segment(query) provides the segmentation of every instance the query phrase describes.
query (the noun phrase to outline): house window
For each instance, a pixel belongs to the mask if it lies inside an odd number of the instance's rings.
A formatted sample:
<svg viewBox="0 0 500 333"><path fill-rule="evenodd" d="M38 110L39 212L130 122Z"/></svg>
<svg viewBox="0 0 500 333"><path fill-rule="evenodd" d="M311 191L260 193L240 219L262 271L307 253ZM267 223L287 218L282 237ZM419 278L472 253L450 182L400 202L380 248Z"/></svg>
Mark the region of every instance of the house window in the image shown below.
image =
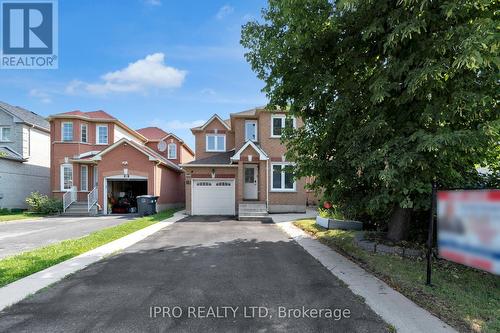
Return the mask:
<svg viewBox="0 0 500 333"><path fill-rule="evenodd" d="M169 143L168 146L168 159L176 159L177 157L177 144L173 143Z"/></svg>
<svg viewBox="0 0 500 333"><path fill-rule="evenodd" d="M283 115L278 115L280 116L272 116L271 119L271 137L277 138L281 137L282 131L283 133L283 128L295 128L296 126L296 122L295 118L287 118L287 117Z"/></svg>
<svg viewBox="0 0 500 333"><path fill-rule="evenodd" d="M97 144L108 144L108 126L106 125L98 125L96 126L97 132Z"/></svg>
<svg viewBox="0 0 500 333"><path fill-rule="evenodd" d="M209 152L223 152L225 151L226 137L225 135L209 134L207 135L206 136L206 151Z"/></svg>
<svg viewBox="0 0 500 333"><path fill-rule="evenodd" d="M292 170L290 169L291 163L282 163L278 164L272 164L272 191L295 191L296 187L296 183L294 179Z"/></svg>
<svg viewBox="0 0 500 333"><path fill-rule="evenodd" d="M83 143L87 143L88 141L88 125L86 124L82 124L81 127L81 142Z"/></svg>
<svg viewBox="0 0 500 333"><path fill-rule="evenodd" d="M62 126L62 131L61 129L62 135L62 141L73 141L73 123L71 122L63 122L61 126Z"/></svg>
<svg viewBox="0 0 500 333"><path fill-rule="evenodd" d="M5 142L7 142L11 140L11 128L9 127L0 127L0 141Z"/></svg>
<svg viewBox="0 0 500 333"><path fill-rule="evenodd" d="M65 164L61 165L61 191L65 191L70 190L73 185L73 166L70 164Z"/></svg>
<svg viewBox="0 0 500 333"><path fill-rule="evenodd" d="M83 191L88 191L88 166L86 165L81 165L80 174L80 190Z"/></svg>
<svg viewBox="0 0 500 333"><path fill-rule="evenodd" d="M245 141L249 141L249 140L253 141L257 141L257 121L252 120L252 121L247 120L246 122L245 120Z"/></svg>

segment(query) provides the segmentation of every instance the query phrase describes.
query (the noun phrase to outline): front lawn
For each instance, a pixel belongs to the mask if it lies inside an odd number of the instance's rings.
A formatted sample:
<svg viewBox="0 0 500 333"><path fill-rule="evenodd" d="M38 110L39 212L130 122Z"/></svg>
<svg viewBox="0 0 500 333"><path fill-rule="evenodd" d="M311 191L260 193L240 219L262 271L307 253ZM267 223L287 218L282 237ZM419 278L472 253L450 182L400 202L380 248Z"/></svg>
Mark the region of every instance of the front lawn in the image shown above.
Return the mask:
<svg viewBox="0 0 500 333"><path fill-rule="evenodd" d="M432 288L425 285L426 264L425 260L405 259L398 256L368 253L354 245L354 231L327 230L317 225L314 220L302 220L293 223L298 227L304 230L315 237L320 241L358 262L362 267L376 275L397 290L421 306L427 309L453 326L463 332L500 332L500 277L484 272L443 260L433 262Z"/></svg>
<svg viewBox="0 0 500 333"><path fill-rule="evenodd" d="M37 219L45 215L23 212L16 212L18 213L14 213L0 214L0 222L5 222L18 220L31 219Z"/></svg>
<svg viewBox="0 0 500 333"><path fill-rule="evenodd" d="M135 219L131 221L112 227L100 230L80 238L65 241L27 252L0 260L0 287L69 259L96 248L100 246L125 236L136 231L173 216L175 209L171 209L149 216Z"/></svg>

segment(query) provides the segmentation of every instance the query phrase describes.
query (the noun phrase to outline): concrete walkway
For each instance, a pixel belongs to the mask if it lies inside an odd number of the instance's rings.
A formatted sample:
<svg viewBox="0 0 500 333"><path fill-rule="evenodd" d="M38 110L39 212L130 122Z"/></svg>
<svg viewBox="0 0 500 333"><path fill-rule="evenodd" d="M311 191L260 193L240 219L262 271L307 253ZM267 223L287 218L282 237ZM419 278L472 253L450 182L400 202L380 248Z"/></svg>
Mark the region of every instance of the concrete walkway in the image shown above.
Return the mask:
<svg viewBox="0 0 500 333"><path fill-rule="evenodd" d="M386 321L394 326L398 332L411 333L451 333L456 331L451 327L427 311L423 309L401 294L390 287L385 283L364 270L354 263L330 248L322 244L306 233L292 224L294 222L282 222L277 225L315 258L335 276L345 282L350 289L356 294L364 298L366 303L379 315Z"/></svg>

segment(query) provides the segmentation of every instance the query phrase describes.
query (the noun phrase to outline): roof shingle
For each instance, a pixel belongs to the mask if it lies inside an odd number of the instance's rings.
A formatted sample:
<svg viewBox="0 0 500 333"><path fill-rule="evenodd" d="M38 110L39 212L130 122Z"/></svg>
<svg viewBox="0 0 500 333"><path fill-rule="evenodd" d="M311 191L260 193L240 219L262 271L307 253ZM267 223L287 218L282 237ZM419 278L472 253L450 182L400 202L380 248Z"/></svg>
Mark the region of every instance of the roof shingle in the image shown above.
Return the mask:
<svg viewBox="0 0 500 333"><path fill-rule="evenodd" d="M6 103L0 101L0 108L18 118L23 122L27 124L39 127L46 130L50 130L50 125L48 121L43 117L33 112L17 106L13 106Z"/></svg>

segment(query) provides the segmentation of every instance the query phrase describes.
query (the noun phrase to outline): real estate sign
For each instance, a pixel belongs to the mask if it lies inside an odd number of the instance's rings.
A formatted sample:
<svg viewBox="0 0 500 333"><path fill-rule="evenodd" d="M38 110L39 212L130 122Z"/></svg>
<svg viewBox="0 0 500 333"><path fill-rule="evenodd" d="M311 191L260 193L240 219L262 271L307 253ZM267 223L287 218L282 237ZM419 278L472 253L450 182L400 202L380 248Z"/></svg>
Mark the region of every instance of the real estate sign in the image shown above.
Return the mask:
<svg viewBox="0 0 500 333"><path fill-rule="evenodd" d="M439 191L437 195L438 241L439 254L442 258L499 275L500 271L500 190L461 190L459 191Z"/></svg>

